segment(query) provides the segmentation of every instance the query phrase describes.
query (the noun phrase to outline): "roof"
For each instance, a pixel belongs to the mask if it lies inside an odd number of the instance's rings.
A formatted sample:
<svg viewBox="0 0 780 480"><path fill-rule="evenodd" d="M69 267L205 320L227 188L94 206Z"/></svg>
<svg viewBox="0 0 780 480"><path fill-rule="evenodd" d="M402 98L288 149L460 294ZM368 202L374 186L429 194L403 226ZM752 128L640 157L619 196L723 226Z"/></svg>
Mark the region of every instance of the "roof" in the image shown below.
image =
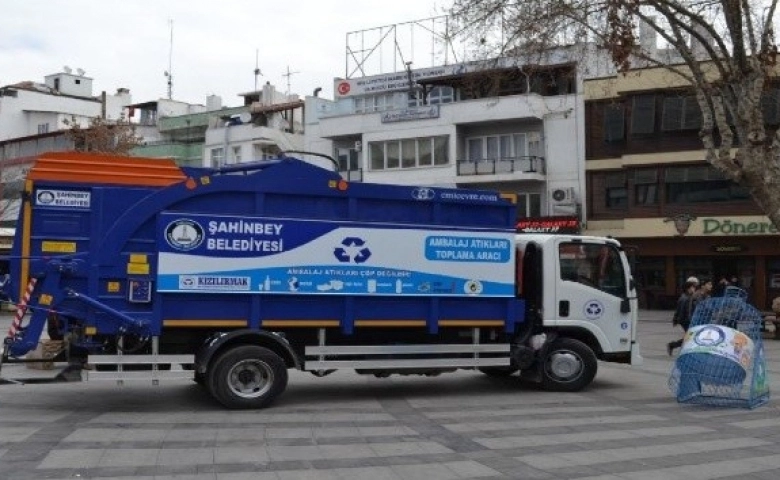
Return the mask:
<svg viewBox="0 0 780 480"><path fill-rule="evenodd" d="M305 103L303 100L297 100L297 101L267 105L263 105L253 104L250 108L250 113L268 113L304 107Z"/></svg>

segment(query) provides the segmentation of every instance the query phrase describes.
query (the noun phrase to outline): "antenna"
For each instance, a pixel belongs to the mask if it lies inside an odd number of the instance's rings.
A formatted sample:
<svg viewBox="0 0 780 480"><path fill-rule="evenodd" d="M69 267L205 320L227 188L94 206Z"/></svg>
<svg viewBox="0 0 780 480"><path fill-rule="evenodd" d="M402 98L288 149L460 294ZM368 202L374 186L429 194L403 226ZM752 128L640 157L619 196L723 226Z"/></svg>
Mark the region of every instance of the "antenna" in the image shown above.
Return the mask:
<svg viewBox="0 0 780 480"><path fill-rule="evenodd" d="M258 86L258 77L263 75L259 67L259 49L256 49L256 65L254 71L255 80L254 81L254 90L256 93Z"/></svg>
<svg viewBox="0 0 780 480"><path fill-rule="evenodd" d="M168 70L164 71L164 76L168 78L167 85L167 95L168 99L172 99L173 80L172 65L173 36L173 20L169 19L170 34L169 57L169 63Z"/></svg>
<svg viewBox="0 0 780 480"><path fill-rule="evenodd" d="M288 64L286 74L282 74L283 77L287 77L287 90L286 94L289 95L290 93L290 77L295 74L300 73L299 71L290 71L290 68Z"/></svg>

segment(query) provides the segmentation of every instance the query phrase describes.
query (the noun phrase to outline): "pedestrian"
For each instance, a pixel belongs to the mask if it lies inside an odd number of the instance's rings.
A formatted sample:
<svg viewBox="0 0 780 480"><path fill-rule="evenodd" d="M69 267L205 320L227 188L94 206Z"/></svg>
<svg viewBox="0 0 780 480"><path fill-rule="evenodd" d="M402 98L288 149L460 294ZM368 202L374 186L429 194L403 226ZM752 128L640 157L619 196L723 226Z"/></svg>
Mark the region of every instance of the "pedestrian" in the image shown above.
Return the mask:
<svg viewBox="0 0 780 480"><path fill-rule="evenodd" d="M708 298L712 296L714 288L712 280L708 279L702 279L693 295L694 303L697 305Z"/></svg>
<svg viewBox="0 0 780 480"><path fill-rule="evenodd" d="M721 276L717 284L714 288L713 292L713 296L720 297L724 296L725 290L729 285L728 278L725 276Z"/></svg>
<svg viewBox="0 0 780 480"><path fill-rule="evenodd" d="M685 333L688 330L695 307L694 294L697 288L697 283L686 281L683 287L683 290L678 300L674 315L672 321L673 325L680 325L683 329ZM675 348L681 347L683 343L683 339L667 343L667 352L670 357Z"/></svg>

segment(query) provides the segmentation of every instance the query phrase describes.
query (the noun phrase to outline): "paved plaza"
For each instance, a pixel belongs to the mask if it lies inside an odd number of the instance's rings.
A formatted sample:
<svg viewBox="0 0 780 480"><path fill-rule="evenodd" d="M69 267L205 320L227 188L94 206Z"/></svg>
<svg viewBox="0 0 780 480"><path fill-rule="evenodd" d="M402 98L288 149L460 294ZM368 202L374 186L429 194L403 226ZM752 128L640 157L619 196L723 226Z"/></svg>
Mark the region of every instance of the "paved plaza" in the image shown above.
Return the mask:
<svg viewBox="0 0 780 480"><path fill-rule="evenodd" d="M592 480L711 479L780 479L780 418L777 400L753 410L679 405L665 386L672 363L664 344L680 333L669 324L670 312L641 311L639 332L645 363L641 368L601 363L595 382L583 392L566 394L544 392L513 379L493 380L477 372L463 371L434 378L394 376L384 380L343 371L324 378L291 371L289 387L272 408L259 411L227 411L216 404L208 394L192 382L184 381L163 386L98 384L0 385L0 480L45 479L167 479L194 480L339 479L587 479ZM780 389L780 340L765 339L771 388ZM4 376L28 376L32 372L21 365L4 367ZM3 335L8 326L0 321Z"/></svg>

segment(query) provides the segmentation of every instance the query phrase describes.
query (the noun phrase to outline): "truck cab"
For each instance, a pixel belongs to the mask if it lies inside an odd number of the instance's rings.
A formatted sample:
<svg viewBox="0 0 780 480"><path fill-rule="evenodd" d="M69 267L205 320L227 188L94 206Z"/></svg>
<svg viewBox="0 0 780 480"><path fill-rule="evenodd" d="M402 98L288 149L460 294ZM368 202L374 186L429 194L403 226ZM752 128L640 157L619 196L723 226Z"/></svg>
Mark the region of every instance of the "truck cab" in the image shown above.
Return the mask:
<svg viewBox="0 0 780 480"><path fill-rule="evenodd" d="M636 336L638 305L635 286L628 260L619 242L611 238L571 235L520 234L516 236L517 260L517 294L526 299L526 318L536 326L537 332L558 337L576 340L588 346L599 360L639 365L642 361ZM570 363L579 361L574 351L563 359Z"/></svg>

